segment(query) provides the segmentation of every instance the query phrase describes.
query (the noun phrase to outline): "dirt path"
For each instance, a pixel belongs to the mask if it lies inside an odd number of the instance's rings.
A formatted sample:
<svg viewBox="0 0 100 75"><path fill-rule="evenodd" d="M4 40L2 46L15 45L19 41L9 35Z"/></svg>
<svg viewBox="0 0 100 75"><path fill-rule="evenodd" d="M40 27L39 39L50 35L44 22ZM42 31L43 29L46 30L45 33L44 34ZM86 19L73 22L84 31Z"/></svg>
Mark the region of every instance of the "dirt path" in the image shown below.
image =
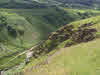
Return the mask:
<svg viewBox="0 0 100 75"><path fill-rule="evenodd" d="M49 65L51 63L52 59L58 55L59 55L59 54L61 50L62 49L59 49L57 50L53 53L48 55L48 58L43 61L38 63L34 66L33 66L25 71L28 72L29 72L33 69L37 69L41 67L43 65Z"/></svg>
<svg viewBox="0 0 100 75"><path fill-rule="evenodd" d="M2 67L8 64L20 56L23 56L21 55L26 54L26 56L29 54L27 53L34 52L32 50L37 46L33 46L31 49L27 50L25 50L25 51L20 53L16 56L12 58L12 59L0 66L1 67ZM29 56L32 57L32 56L33 55ZM28 57L26 57L26 58L27 58Z"/></svg>

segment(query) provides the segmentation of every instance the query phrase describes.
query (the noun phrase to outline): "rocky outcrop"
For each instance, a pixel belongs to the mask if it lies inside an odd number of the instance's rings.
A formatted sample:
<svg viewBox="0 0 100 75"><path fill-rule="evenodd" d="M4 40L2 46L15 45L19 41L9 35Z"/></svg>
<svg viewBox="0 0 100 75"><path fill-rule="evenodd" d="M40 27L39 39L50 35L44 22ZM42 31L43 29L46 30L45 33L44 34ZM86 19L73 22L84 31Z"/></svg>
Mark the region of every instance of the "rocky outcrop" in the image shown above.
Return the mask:
<svg viewBox="0 0 100 75"><path fill-rule="evenodd" d="M83 42L87 42L93 40L95 37L95 32L97 32L97 30L93 28L89 29L80 29L75 31L72 35L72 40L78 43Z"/></svg>
<svg viewBox="0 0 100 75"><path fill-rule="evenodd" d="M48 40L41 42L38 46L31 50L35 51L33 52L33 56L36 58L41 55L47 54L49 52L54 49L61 43L67 40L70 40L70 42L66 42L66 43L64 47L68 47L75 44L83 42L87 42L93 40L96 36L96 34L94 34L98 31L94 28L88 27L93 25L95 24L89 23L86 24L84 24L79 27L75 28L74 27L73 25L66 25L62 27L55 32L53 32L49 35Z"/></svg>

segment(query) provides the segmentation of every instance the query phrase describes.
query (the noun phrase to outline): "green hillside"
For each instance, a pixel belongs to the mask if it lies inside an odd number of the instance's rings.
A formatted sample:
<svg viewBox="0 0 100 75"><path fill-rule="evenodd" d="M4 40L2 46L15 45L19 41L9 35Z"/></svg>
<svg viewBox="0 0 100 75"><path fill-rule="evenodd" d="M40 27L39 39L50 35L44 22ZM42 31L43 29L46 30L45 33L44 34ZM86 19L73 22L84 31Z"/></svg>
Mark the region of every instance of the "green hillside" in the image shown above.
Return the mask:
<svg viewBox="0 0 100 75"><path fill-rule="evenodd" d="M84 1L76 0L47 0L0 0L0 72L4 71L6 74L4 75L13 75L17 73L25 73L25 75L31 75L31 73L35 74L36 75L40 74L47 75L51 75L55 73L57 73L57 75L62 75L68 73L69 75L73 75L74 72L77 75L82 75L86 74L87 75L96 74L95 71L97 68L95 65L95 54L99 54L99 46L100 30L100 11L98 10L92 10L95 9L99 9L99 2L98 0L94 2L89 0ZM29 49L35 47L33 50L33 57L26 63L30 63L29 64L25 64L27 59L26 58L27 53ZM94 53L96 52L91 49L95 47L94 46L97 48L93 50L98 51L98 53ZM39 72L36 71L38 70L33 68L39 66ZM88 55L88 53L92 54L93 52L93 57L92 55ZM77 66L76 63L80 63ZM81 70L80 67L84 67ZM77 9L72 9L74 8L79 8ZM47 62L50 60L50 63ZM78 57L78 53L79 51L79 55ZM98 64L99 66L99 62L98 60ZM92 9L87 9L90 8ZM77 46L72 46L75 45ZM70 48L65 48L68 47ZM57 51L60 50L62 51ZM78 67L77 69L75 68ZM84 68L86 67L87 69Z"/></svg>
<svg viewBox="0 0 100 75"><path fill-rule="evenodd" d="M4 69L7 68L12 67L20 63L21 61L22 63L24 58L25 60L25 56L22 56L19 60L19 58L12 61L15 61L10 64L8 63L9 64L4 63L9 61L7 60L10 60L15 57L19 54L26 50L30 48L34 45L38 43L43 40L46 40L50 34L52 32L56 31L59 27L64 26L64 25L76 20L84 19L90 17L95 16L100 14L99 11L95 12L86 13L88 12L84 10L83 11L85 12L78 11L74 11L74 9L69 9L63 10L61 7L60 9L56 7L49 7L49 9L47 8L35 9L37 8L31 9L0 9L0 22L1 20L0 24L2 27L1 26L0 37L1 38L0 41L1 47L0 58L1 62L0 63L0 69ZM86 14L88 15L85 15ZM4 65L5 64L7 65Z"/></svg>
<svg viewBox="0 0 100 75"><path fill-rule="evenodd" d="M39 57L39 60L33 60L25 67L24 71L24 75L34 74L39 75L55 75L53 74L62 75L66 74L71 75L93 75L91 74L99 75L99 54L100 32L100 16L96 16L98 17L94 17L78 21L73 22L62 27L55 32L52 33L49 37L47 41L46 41L42 44L38 46L34 49L35 51L35 53L33 54L35 58L38 57ZM91 41L93 42L88 42ZM43 55L46 54L45 56ZM32 66L33 64L33 68ZM69 48L66 48L67 47ZM41 56L43 57L40 57Z"/></svg>
<svg viewBox="0 0 100 75"><path fill-rule="evenodd" d="M100 39L97 39L91 42L85 43L84 43L74 46L67 48L63 48L56 52L55 54L48 58L48 64L47 62L46 64L47 61L43 61L38 67L34 68L34 67L28 70L23 74L26 75L34 75L32 74L39 75L56 75L54 74L59 75L67 75L65 74L70 75L99 75L100 73L100 69L99 71L100 66L99 61L100 63L99 58L100 55L98 54L100 53L99 48L100 48L99 43L100 45Z"/></svg>

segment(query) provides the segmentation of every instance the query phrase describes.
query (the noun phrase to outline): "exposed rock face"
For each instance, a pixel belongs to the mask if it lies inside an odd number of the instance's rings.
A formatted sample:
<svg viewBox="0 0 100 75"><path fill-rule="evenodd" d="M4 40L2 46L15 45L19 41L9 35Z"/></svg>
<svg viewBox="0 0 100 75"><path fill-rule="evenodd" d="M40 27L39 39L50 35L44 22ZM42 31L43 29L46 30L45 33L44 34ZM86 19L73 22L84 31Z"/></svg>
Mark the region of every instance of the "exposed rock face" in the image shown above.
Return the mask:
<svg viewBox="0 0 100 75"><path fill-rule="evenodd" d="M5 71L0 71L0 75L5 75Z"/></svg>
<svg viewBox="0 0 100 75"><path fill-rule="evenodd" d="M30 58L32 58L34 53L33 49L35 48L33 47L27 51L26 55L26 59L25 63L28 64L30 60Z"/></svg>
<svg viewBox="0 0 100 75"><path fill-rule="evenodd" d="M70 26L66 26L62 27L55 32L51 33L51 34L48 39L50 40L55 39L61 38L63 40L67 40L70 35L71 35L73 27L72 25L68 25Z"/></svg>
<svg viewBox="0 0 100 75"><path fill-rule="evenodd" d="M97 32L96 29L92 28L94 29L82 29L75 31L73 35L72 34L73 41L78 42L78 43L81 42L87 42L93 40L95 37L95 32Z"/></svg>
<svg viewBox="0 0 100 75"><path fill-rule="evenodd" d="M33 56L33 51L29 51L28 53L27 51L26 58L29 59Z"/></svg>
<svg viewBox="0 0 100 75"><path fill-rule="evenodd" d="M57 36L58 33L56 32L52 32L48 38L48 39L52 40L53 38Z"/></svg>

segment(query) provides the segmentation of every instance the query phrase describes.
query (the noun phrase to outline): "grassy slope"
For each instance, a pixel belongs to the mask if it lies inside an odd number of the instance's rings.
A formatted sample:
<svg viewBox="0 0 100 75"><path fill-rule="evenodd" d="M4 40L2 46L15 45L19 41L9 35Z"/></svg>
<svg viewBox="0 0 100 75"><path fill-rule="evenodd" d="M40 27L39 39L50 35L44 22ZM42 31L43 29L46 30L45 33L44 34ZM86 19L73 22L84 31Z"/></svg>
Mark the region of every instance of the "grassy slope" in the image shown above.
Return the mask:
<svg viewBox="0 0 100 75"><path fill-rule="evenodd" d="M64 47L67 42L68 42L67 40L61 43L58 43L60 44L56 47L57 49L55 50L58 50L58 48L62 48L64 49L62 49L59 51L54 55L50 57L47 58L50 60L47 60L51 63L48 64L44 62L40 63L40 66L36 68L32 68L30 69L31 65L34 65L35 62L31 63L28 65L27 65L25 69L29 68L30 70L26 70L25 73L26 75L31 74L29 75L33 74L40 75L40 74L47 75L67 75L65 74L72 75L99 75L100 72L99 69L100 64L98 63L100 62L99 59L99 54L100 50L99 52L100 45L99 47L100 41L100 39L96 39L94 41L85 43L82 43L78 45L74 46L68 48L63 48ZM87 24L91 22L93 25L86 28L95 28L97 31L96 36L99 38L100 34L100 16L96 16L98 17L95 17L83 20L70 23L69 25L73 25L74 26L74 30L77 30L78 27L82 25ZM50 43L46 46L50 45L49 46L51 45Z"/></svg>
<svg viewBox="0 0 100 75"><path fill-rule="evenodd" d="M22 36L12 37L13 36L8 34L10 33L7 31L7 27L5 27L1 29L3 30L0 32L0 41L1 39L0 45L1 49L0 47L0 68L1 70L1 67L5 67L6 66L1 66L2 65L5 63L8 63L6 62L12 59L12 58L24 50L22 45L24 44L21 45L21 42L20 37ZM17 30L18 26L19 27L26 29L27 27L25 26L29 25L30 27L30 24L24 19L25 18L20 16L16 14L11 13L13 14L9 14L5 12L1 12L4 14L2 15L7 17L7 21L8 25L9 26L13 28L15 29L13 30ZM13 62L8 65L8 64L6 65L8 68L10 64L10 66L15 64L19 64L19 62L22 62L23 56L21 58L16 60L18 62ZM21 22L19 22L19 20L23 22L23 24L23 26ZM17 27L16 25L17 22ZM16 34L15 32L14 34Z"/></svg>
<svg viewBox="0 0 100 75"><path fill-rule="evenodd" d="M49 11L48 8L42 8L44 9L40 8L42 9L5 9L1 11L5 11L11 13L15 13L21 16L25 17L26 20L34 27L34 31L35 31L39 34L37 35L44 34L48 35L48 33L51 33L49 32L54 31L61 26L62 26L67 23L71 22L73 20L81 19L80 18L79 14L78 16L76 11L75 13L77 14L72 14L74 13L72 12L67 12L65 13L69 15L63 15L63 13L55 10L55 8L53 9L54 8L49 8ZM45 35L41 35L41 36L38 37L41 38L45 37ZM70 20L68 19L67 18L67 17L71 19ZM47 32L44 31L45 29L46 31ZM49 18L49 22L48 20ZM48 29L49 27L49 31Z"/></svg>
<svg viewBox="0 0 100 75"><path fill-rule="evenodd" d="M43 39L48 36L49 33L53 31L55 31L60 27L67 23L67 24L73 21L82 19L83 17L84 15L85 17L84 13L89 12L89 10L85 11L86 10L80 10L78 11L74 9L65 9L66 12L65 13L67 14L63 15L63 12L55 10L55 8L49 8L49 11L48 8L44 8L42 9L5 9L1 10L3 9L0 10L3 11L10 13L15 13L19 16L21 16L25 18L25 20L27 20L29 24L27 24L31 26L25 28L30 31L27 31L27 32L25 36L24 35L26 41L27 39L27 42L33 42L31 41L36 42L33 40L31 40L35 37L32 37L32 33L33 33L36 35L35 39L36 37L38 41L39 40ZM87 14L85 18L93 16L100 14L100 12L98 11L94 11L92 9L88 15ZM80 12L82 15L77 15L79 14L76 14ZM22 24L21 20L20 22L19 20L19 24ZM30 37L27 37L27 35L28 33Z"/></svg>
<svg viewBox="0 0 100 75"><path fill-rule="evenodd" d="M99 47L100 41L100 39L97 39L91 42L85 43L84 43L74 46L68 48L64 48L59 51L54 54L56 55L51 56L49 59L49 64L41 64L39 68L34 69L30 71L26 71L24 75L34 75L32 74L39 75L99 75L100 72L99 67L100 69L99 65L100 67L99 61L100 63L99 59L100 55L99 56L100 52L100 49L99 51L100 45Z"/></svg>

